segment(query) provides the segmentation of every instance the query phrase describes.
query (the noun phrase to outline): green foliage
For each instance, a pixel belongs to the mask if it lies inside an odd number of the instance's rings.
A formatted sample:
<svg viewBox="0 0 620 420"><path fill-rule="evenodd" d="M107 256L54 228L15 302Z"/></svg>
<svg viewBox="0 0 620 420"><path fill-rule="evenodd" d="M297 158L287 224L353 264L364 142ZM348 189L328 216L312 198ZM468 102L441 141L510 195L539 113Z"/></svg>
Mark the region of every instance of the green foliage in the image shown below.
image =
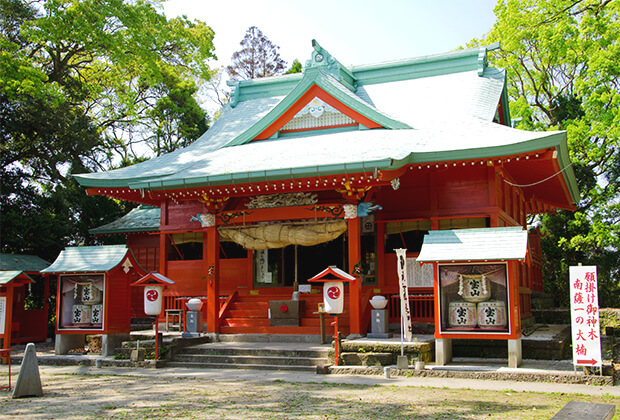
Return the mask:
<svg viewBox="0 0 620 420"><path fill-rule="evenodd" d="M620 3L607 0L500 0L495 9L497 22L481 43L501 42L501 50L492 54L491 61L495 66L507 68L511 103L511 115L522 118L517 128L542 131L566 129L573 167L581 194L581 199L574 212L564 211L542 216L543 228L544 275L546 287L554 293L558 304L568 305L568 267L575 264L597 265L601 306L620 306L619 272L617 262L620 258L620 146L620 69L617 58L620 54Z"/></svg>
<svg viewBox="0 0 620 420"><path fill-rule="evenodd" d="M285 72L285 74L289 74L300 73L303 71L303 67L300 61L296 59L295 59L292 64L290 68Z"/></svg>
<svg viewBox="0 0 620 420"><path fill-rule="evenodd" d="M143 160L149 155L167 153L194 140L208 128L208 119L196 102L195 95L199 88L212 75L208 60L213 57L213 31L204 23L183 17L168 19L162 14L160 0L86 0L76 1L44 0L29 2L22 0L0 0L0 174L2 211L0 215L0 247L3 252L32 253L52 261L65 245L106 243L124 238L94 239L88 233L88 229L111 221L128 211L131 205L102 197L87 196L72 178L72 174L124 166Z"/></svg>
<svg viewBox="0 0 620 420"><path fill-rule="evenodd" d="M154 152L158 156L186 146L195 140L207 130L208 126L207 115L198 104L194 96L198 89L192 80L181 80L173 74L168 74L164 79L164 85L168 93L165 97L160 98L155 106L149 113L154 129L154 135L149 141Z"/></svg>
<svg viewBox="0 0 620 420"><path fill-rule="evenodd" d="M620 330L620 310L616 309L604 309L599 312L599 314L601 327L601 331L605 331L605 327L613 327Z"/></svg>

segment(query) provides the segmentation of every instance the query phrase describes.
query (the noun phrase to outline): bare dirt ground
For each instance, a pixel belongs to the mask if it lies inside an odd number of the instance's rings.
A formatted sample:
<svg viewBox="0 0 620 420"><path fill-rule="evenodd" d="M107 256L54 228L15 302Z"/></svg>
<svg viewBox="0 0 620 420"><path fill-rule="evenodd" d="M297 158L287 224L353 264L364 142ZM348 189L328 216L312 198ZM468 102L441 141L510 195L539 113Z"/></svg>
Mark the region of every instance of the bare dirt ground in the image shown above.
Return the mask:
<svg viewBox="0 0 620 420"><path fill-rule="evenodd" d="M137 376L62 374L41 372L44 396L18 399L12 399L9 390L0 390L0 419L144 419L157 417L180 419L294 419L399 419L404 418L429 419L549 419L571 400L620 405L620 398L607 395L593 396L578 394L521 392L508 389L500 391L438 388L411 386L361 385L322 383L298 383L281 380L248 381L160 376L151 377ZM7 383L6 372L0 372L0 386ZM620 412L613 418L620 419Z"/></svg>

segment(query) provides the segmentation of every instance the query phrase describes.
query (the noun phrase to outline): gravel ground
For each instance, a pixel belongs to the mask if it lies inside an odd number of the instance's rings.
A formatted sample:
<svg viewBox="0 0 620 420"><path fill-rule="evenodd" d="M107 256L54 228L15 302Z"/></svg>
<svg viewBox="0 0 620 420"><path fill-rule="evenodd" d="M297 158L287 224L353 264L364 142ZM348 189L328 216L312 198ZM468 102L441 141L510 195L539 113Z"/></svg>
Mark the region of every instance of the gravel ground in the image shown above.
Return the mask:
<svg viewBox="0 0 620 420"><path fill-rule="evenodd" d="M283 373L232 371L201 371L199 375L189 370L176 369L131 371L121 368L100 369L84 367L39 367L44 396L12 399L9 390L0 390L0 412L3 419L144 419L158 417L186 419L196 418L205 419L219 418L234 419L372 419L381 418L394 419L405 418L428 419L549 419L570 400L620 405L620 396L616 387L603 387L597 395L566 392L532 392L526 388L516 388L513 383L500 383L488 390L482 385L485 381L463 380L458 384L425 379L428 386L418 386L420 378L401 378L391 382L385 379L348 377L337 375L313 375L310 382L305 382L310 375ZM0 369L0 385L7 382L6 369ZM549 391L556 389L552 384L548 384ZM564 388L577 391L583 388ZM620 413L613 418L620 420Z"/></svg>

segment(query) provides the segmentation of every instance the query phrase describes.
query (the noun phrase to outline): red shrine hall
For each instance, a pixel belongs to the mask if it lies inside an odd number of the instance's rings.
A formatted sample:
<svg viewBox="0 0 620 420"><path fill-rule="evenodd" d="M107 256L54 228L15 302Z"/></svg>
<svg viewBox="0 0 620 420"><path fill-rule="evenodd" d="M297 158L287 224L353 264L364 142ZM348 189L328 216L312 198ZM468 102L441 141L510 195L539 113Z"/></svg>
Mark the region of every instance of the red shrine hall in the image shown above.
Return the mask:
<svg viewBox="0 0 620 420"><path fill-rule="evenodd" d="M370 331L370 299L378 294L388 299L389 322L399 322L400 312L396 249L406 249L407 277L412 323L434 323L438 363L449 362L451 339L486 338L507 340L515 364L520 363L521 324L531 319L530 296L543 288L538 230L527 228L528 216L571 208L579 198L564 132L530 132L511 128L505 71L487 65L487 53L497 45L377 64L346 67L315 41L302 73L232 83L231 100L212 127L189 147L126 168L75 176L89 195L102 195L141 204L123 218L92 230L93 235L126 234L128 254L135 258L134 277L153 271L175 282L164 290L163 309L181 309L188 298L201 298L205 334L319 334L318 304L323 302L322 284L307 281L326 268L334 265L355 278L347 283L340 328L344 335L364 336ZM143 296L138 288L126 289L130 297L124 310L132 318L145 317ZM281 322L270 302L300 301L294 322ZM69 326L58 325L59 335Z"/></svg>

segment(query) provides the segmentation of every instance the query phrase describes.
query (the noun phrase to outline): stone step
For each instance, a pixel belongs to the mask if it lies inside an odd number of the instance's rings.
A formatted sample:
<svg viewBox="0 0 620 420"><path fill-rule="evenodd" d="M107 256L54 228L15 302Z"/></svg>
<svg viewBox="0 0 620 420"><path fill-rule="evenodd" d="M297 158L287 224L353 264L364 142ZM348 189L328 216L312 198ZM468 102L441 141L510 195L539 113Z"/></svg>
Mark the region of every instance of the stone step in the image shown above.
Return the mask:
<svg viewBox="0 0 620 420"><path fill-rule="evenodd" d="M231 364L227 365L203 363L179 362L173 362L175 361L166 363L166 367L200 368L209 369L241 369L264 370L300 371L309 372L317 372L317 366L284 365L273 365L251 364Z"/></svg>
<svg viewBox="0 0 620 420"><path fill-rule="evenodd" d="M179 350L178 356L243 356L266 357L297 358L327 358L329 354L329 348L319 350L311 349L280 349L258 348L254 349L244 348L222 347L217 348L206 346L187 347Z"/></svg>
<svg viewBox="0 0 620 420"><path fill-rule="evenodd" d="M221 332L218 338L220 342L225 343L225 342L248 343L265 343L269 342L280 343L295 343L320 344L320 336L316 335L300 334L279 334L275 333L270 335L256 333L238 334L228 334Z"/></svg>
<svg viewBox="0 0 620 420"><path fill-rule="evenodd" d="M322 358L289 357L271 356L247 355L214 355L192 354L179 354L174 357L174 363L184 363L203 364L213 366L219 366L226 369L232 365L243 365L296 366L310 366L314 367L322 365L328 364L328 358Z"/></svg>
<svg viewBox="0 0 620 420"><path fill-rule="evenodd" d="M204 344L179 348L168 366L189 367L251 369L266 369L316 371L317 367L321 367L329 364L330 345L318 345L316 338L305 335L290 335L282 334L274 336L257 334L233 336L223 334L219 336L221 342Z"/></svg>
<svg viewBox="0 0 620 420"><path fill-rule="evenodd" d="M220 326L220 334L235 335L243 335L259 333L259 334L266 335L276 334L283 335L287 334L292 335L296 335L300 333L304 333L310 335L315 335L320 340L319 331L319 327L288 327L284 326L278 327L273 327L268 325L258 326L247 326Z"/></svg>

